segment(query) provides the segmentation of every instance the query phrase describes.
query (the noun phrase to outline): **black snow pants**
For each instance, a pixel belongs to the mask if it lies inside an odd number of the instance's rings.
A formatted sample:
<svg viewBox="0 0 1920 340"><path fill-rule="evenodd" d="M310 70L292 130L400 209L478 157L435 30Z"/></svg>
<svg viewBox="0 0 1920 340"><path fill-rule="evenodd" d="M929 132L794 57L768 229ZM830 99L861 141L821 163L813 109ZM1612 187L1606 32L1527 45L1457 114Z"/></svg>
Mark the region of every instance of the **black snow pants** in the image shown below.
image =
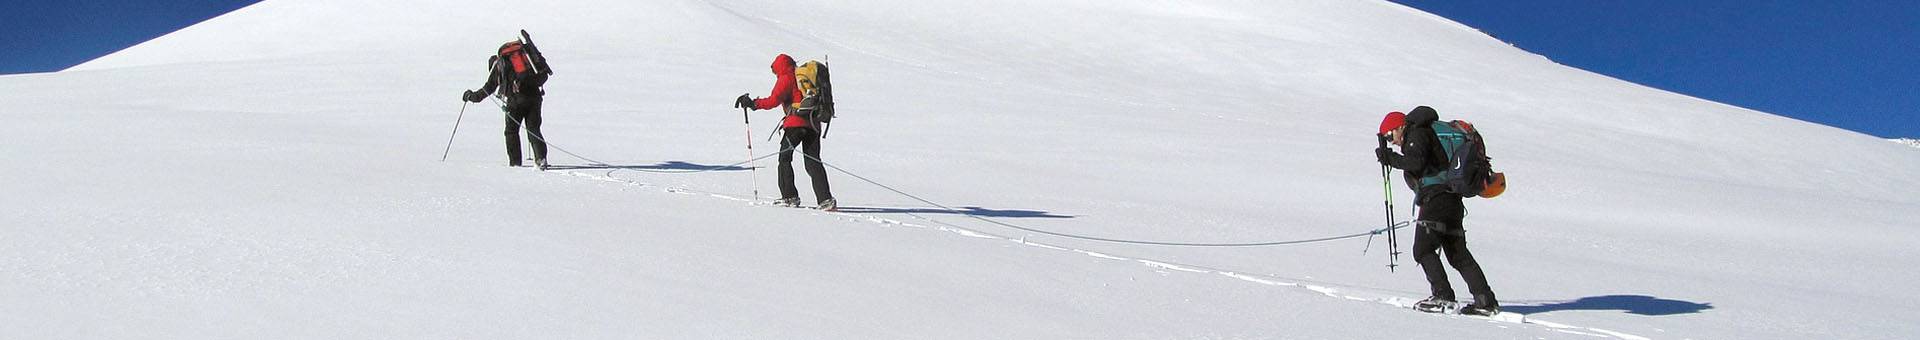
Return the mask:
<svg viewBox="0 0 1920 340"><path fill-rule="evenodd" d="M806 171L811 178L811 184L817 201L822 202L833 198L830 190L825 168L819 159L821 150L821 139L815 129L807 127L784 127L778 168L778 183L783 199L798 199L798 191L794 179L794 173L792 165L793 157L793 152L797 145L806 157L804 161Z"/></svg>
<svg viewBox="0 0 1920 340"><path fill-rule="evenodd" d="M1452 300L1456 297L1446 271L1441 265L1441 252L1445 253L1446 261L1462 275L1477 303L1498 307L1497 299L1489 286L1482 270L1466 246L1465 231L1462 224L1465 211L1461 195L1434 192L1431 197L1424 197L1420 203L1413 247L1414 259L1422 268L1429 283L1432 296Z"/></svg>
<svg viewBox="0 0 1920 340"><path fill-rule="evenodd" d="M523 121L536 164L546 164L547 147L540 129L542 123L541 112L542 101L538 99L530 99L508 106L504 132L506 144L506 148L510 166L522 166L521 144L519 134Z"/></svg>

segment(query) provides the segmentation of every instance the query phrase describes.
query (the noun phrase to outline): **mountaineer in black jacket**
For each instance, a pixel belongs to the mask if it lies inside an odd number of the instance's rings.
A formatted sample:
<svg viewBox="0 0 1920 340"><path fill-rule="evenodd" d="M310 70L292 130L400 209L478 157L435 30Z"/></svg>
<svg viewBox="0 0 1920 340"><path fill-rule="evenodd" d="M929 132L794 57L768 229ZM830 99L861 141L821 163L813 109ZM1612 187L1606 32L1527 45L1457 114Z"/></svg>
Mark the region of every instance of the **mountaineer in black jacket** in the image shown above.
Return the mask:
<svg viewBox="0 0 1920 340"><path fill-rule="evenodd" d="M1418 106L1402 117L1398 112L1390 113L1383 124L1380 139L1390 139L1405 155L1399 154L1384 146L1375 149L1379 163L1404 171L1406 181L1415 192L1418 215L1414 224L1417 230L1413 246L1414 260L1421 266L1429 283L1432 296L1416 304L1417 308L1428 311L1437 311L1456 304L1455 295L1446 273L1440 262L1440 252L1444 251L1447 262L1463 276L1474 299L1474 304L1461 309L1466 314L1489 315L1498 313L1499 305L1479 265L1466 247L1465 231L1462 223L1465 212L1462 195L1449 192L1440 185L1421 186L1420 178L1431 175L1446 168L1449 164L1447 153L1430 125L1439 120L1436 110L1426 106Z"/></svg>
<svg viewBox="0 0 1920 340"><path fill-rule="evenodd" d="M550 73L545 61L531 45L524 45L519 39L503 44L496 55L489 58L489 78L479 90L470 90L463 93L463 100L476 103L482 101L497 88L503 107L507 114L504 131L510 166L518 167L522 165L519 131L524 122L536 167L545 170L549 165L546 159L547 147L540 129L542 121L541 110L544 93L543 86Z"/></svg>

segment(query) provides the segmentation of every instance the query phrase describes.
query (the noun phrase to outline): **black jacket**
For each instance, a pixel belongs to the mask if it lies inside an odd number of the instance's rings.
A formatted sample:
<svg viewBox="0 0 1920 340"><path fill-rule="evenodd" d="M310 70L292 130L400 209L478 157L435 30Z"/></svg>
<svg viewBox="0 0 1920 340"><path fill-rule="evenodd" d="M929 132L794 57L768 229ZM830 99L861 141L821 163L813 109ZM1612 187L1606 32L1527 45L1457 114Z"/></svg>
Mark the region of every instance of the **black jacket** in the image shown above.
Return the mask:
<svg viewBox="0 0 1920 340"><path fill-rule="evenodd" d="M1439 119L1436 111L1426 106L1421 106L1414 109L1406 116L1403 143L1400 148L1404 155L1389 152L1387 156L1388 165L1404 171L1405 179L1409 187L1417 192L1416 202L1423 202L1424 198L1446 191L1440 185L1421 186L1418 179L1444 169L1447 165L1445 151L1431 125Z"/></svg>
<svg viewBox="0 0 1920 340"><path fill-rule="evenodd" d="M542 87L548 75L539 73L533 73L514 81L516 76L509 66L499 57L490 58L490 76L479 92L490 95L498 88L505 94L505 105L513 107L540 102L544 94ZM513 84L517 84L516 88L504 88Z"/></svg>

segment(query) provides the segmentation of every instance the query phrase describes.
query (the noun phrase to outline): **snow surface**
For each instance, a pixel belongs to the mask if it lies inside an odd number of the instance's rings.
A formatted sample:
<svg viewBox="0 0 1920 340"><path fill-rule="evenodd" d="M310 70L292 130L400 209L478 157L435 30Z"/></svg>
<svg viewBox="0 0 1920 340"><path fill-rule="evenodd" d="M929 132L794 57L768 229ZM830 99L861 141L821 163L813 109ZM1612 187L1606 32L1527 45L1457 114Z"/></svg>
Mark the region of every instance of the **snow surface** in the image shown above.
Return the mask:
<svg viewBox="0 0 1920 340"><path fill-rule="evenodd" d="M1193 338L1328 339L1689 339L1908 338L1920 333L1914 272L1920 153L1873 137L1661 91L1555 64L1443 18L1383 1L935 1L737 0L575 1L536 6L520 1L266 1L59 73L0 77L1 117L22 127L3 135L5 193L0 202L0 339L650 338L913 339ZM1270 247L1164 247L1085 241L1022 231L944 211L836 171L832 176L844 213L765 207L774 189L772 162L692 174L638 172L724 165L748 159L738 111L727 106L739 92L764 96L772 81L766 66L776 53L833 61L842 117L826 141L826 160L857 175L992 221L1055 232L1152 241L1242 243L1358 234L1385 225L1372 131L1382 113L1424 105L1479 125L1513 186L1502 198L1470 200L1472 247L1508 310L1528 314L1526 324L1423 314L1396 307L1427 295L1409 254L1389 273L1384 238ZM483 82L483 58L520 27L531 31L558 71L548 87L545 133L560 147L619 167L544 172L502 166L499 112L487 104L458 107L456 95ZM777 115L757 111L750 132L759 156L777 148L763 139ZM1398 220L1410 217L1410 192L1395 180ZM462 118L448 161L437 161L456 117ZM555 150L556 165L587 164Z"/></svg>
<svg viewBox="0 0 1920 340"><path fill-rule="evenodd" d="M1893 139L1894 142L1904 145L1920 148L1920 139L1904 138L1898 139Z"/></svg>

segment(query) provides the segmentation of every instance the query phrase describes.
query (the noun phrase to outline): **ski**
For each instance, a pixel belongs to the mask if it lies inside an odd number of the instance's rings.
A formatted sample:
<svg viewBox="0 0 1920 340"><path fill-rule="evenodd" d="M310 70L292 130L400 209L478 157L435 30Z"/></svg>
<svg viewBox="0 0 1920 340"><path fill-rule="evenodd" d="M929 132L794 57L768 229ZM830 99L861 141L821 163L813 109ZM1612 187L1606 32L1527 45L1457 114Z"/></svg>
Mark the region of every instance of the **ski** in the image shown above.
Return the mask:
<svg viewBox="0 0 1920 340"><path fill-rule="evenodd" d="M1462 304L1456 302L1446 301L1431 302L1425 301L1420 301L1413 304L1411 308L1418 311L1430 313L1457 314Z"/></svg>
<svg viewBox="0 0 1920 340"><path fill-rule="evenodd" d="M826 212L839 212L837 204L830 206L818 206L820 205L810 206L796 203L792 204L784 203L776 200L770 201L754 201L749 203L750 206L798 209L816 210Z"/></svg>
<svg viewBox="0 0 1920 340"><path fill-rule="evenodd" d="M1401 300L1389 302L1393 304L1420 312L1427 313L1476 318L1502 322L1522 324L1527 323L1526 314L1502 311L1489 315L1466 313L1466 307L1470 304L1457 302L1434 304L1428 304L1423 302L1405 303Z"/></svg>

